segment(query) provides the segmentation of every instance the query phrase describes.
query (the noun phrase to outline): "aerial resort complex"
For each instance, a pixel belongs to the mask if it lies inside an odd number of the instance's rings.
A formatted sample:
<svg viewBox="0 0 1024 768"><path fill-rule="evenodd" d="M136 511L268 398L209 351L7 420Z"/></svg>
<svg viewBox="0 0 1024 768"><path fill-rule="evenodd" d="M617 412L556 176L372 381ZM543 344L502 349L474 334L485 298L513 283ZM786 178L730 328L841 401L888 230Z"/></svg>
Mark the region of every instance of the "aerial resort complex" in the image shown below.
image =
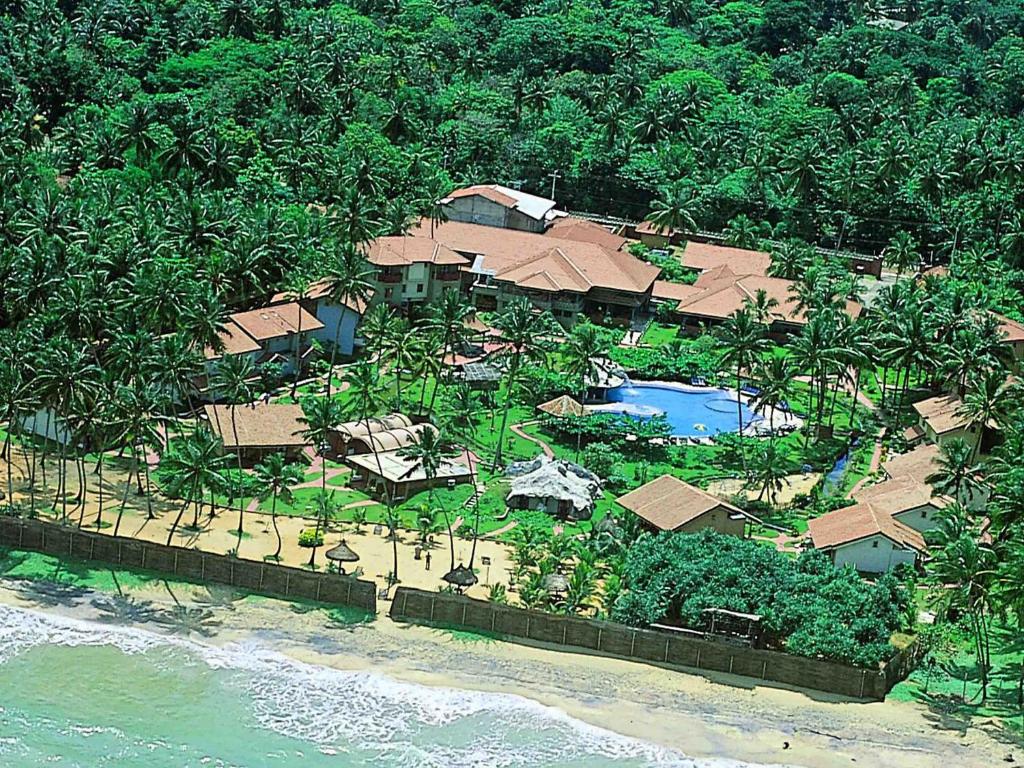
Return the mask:
<svg viewBox="0 0 1024 768"><path fill-rule="evenodd" d="M391 2L32 2L0 10L0 768L131 766L466 766L506 768L795 765L806 768L1024 765L1024 192L1021 72L1024 15L1003 0L954 8L789 2L398 0Z"/></svg>

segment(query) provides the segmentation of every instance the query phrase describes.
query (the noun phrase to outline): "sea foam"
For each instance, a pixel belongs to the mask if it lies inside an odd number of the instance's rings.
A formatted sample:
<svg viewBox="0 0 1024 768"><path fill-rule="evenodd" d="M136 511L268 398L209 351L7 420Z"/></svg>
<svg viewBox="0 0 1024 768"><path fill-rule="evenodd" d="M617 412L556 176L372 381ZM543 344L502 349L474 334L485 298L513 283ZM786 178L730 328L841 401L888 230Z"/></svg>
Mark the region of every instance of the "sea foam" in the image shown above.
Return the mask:
<svg viewBox="0 0 1024 768"><path fill-rule="evenodd" d="M588 724L565 713L519 695L425 686L397 680L372 671L346 671L300 662L253 641L213 646L132 627L109 625L0 605L0 663L39 645L85 646L108 645L130 655L173 646L184 651L191 661L232 673L248 693L256 722L262 727L311 744L327 755L355 751L376 756L384 766L503 768L600 763L669 768L754 768L750 765L722 758L698 759ZM166 654L156 654L156 663L169 663ZM450 726L460 731L453 739L445 732Z"/></svg>

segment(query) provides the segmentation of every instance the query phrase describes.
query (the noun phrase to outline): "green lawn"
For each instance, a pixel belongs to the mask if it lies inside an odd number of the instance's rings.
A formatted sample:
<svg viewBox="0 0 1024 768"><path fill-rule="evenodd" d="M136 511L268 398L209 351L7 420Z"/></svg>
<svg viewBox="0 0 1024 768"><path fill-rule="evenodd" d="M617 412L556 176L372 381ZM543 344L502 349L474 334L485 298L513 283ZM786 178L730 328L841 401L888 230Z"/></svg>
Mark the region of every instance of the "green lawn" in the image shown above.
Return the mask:
<svg viewBox="0 0 1024 768"><path fill-rule="evenodd" d="M670 343L679 337L679 326L652 322L645 331L640 341L641 344L653 347L659 347Z"/></svg>
<svg viewBox="0 0 1024 768"><path fill-rule="evenodd" d="M944 719L950 722L960 721L965 727L973 718L1002 719L1002 727L1012 732L1017 739L1024 733L1024 710L1021 706L1022 674L1024 670L1024 636L1013 621L994 626L991 638L992 650L991 654L992 666L988 700L983 706L980 696L980 673L973 655L969 650L970 641L963 637L958 649L934 668L923 666L912 672L908 679L894 687L889 695L893 700L919 702L925 704Z"/></svg>

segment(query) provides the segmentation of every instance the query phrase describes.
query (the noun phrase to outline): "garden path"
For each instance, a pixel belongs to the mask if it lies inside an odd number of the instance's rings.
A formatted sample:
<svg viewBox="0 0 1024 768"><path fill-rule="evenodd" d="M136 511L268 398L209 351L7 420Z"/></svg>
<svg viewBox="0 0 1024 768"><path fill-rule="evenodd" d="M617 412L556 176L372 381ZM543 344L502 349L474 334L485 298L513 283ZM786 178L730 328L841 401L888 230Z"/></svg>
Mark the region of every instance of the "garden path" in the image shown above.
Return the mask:
<svg viewBox="0 0 1024 768"><path fill-rule="evenodd" d="M542 440L525 433L522 428L536 423L536 421L528 421L512 425L508 428L514 433L520 437L539 446L544 454L549 458L554 458L554 453L550 446Z"/></svg>

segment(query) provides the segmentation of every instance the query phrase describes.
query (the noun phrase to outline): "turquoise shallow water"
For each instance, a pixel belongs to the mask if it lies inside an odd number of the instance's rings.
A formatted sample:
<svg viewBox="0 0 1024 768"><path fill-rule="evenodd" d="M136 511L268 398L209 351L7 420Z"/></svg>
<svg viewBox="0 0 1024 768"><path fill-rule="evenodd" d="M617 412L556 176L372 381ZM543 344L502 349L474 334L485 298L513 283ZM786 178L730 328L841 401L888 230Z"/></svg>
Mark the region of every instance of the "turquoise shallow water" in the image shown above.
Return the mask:
<svg viewBox="0 0 1024 768"><path fill-rule="evenodd" d="M622 768L737 765L728 761L698 761L579 722L558 711L517 696L431 688L396 681L371 672L348 672L296 662L255 644L215 648L129 628L110 627L0 606L0 767L33 768L40 766L171 768L199 766L248 768L286 766L346 768L358 766L548 767Z"/></svg>

